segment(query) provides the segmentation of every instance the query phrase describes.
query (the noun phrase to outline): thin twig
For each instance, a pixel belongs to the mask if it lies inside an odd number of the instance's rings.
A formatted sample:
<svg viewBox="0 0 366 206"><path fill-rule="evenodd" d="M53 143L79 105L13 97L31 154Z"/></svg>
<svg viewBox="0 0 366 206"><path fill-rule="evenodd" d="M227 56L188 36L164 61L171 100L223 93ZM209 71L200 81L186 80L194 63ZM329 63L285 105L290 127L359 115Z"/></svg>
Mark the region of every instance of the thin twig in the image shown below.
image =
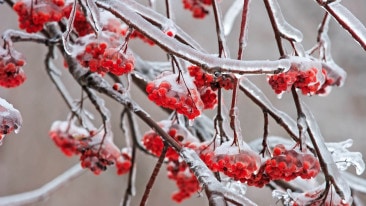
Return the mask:
<svg viewBox="0 0 366 206"><path fill-rule="evenodd" d="M0 205L5 206L13 206L28 205L40 202L48 198L60 189L65 186L70 182L82 175L86 171L78 164L63 172L64 173L55 178L46 184L37 189L31 191L13 195L2 197L0 197Z"/></svg>
<svg viewBox="0 0 366 206"><path fill-rule="evenodd" d="M155 166L151 176L146 186L146 188L141 201L140 204L140 206L142 206L146 205L150 192L159 172L162 165L168 148L167 144L165 144L162 151L160 156Z"/></svg>
<svg viewBox="0 0 366 206"><path fill-rule="evenodd" d="M131 198L135 195L135 191L136 167L136 150L138 146L136 145L136 141L138 137L138 131L136 127L137 126L134 121L132 113L128 110L125 110L128 120L130 128L131 134L131 138L133 141L132 145L131 160L131 166L128 177L128 181L127 188L126 188L122 204L124 206L129 206L130 204ZM121 125L122 123L122 118L121 120Z"/></svg>

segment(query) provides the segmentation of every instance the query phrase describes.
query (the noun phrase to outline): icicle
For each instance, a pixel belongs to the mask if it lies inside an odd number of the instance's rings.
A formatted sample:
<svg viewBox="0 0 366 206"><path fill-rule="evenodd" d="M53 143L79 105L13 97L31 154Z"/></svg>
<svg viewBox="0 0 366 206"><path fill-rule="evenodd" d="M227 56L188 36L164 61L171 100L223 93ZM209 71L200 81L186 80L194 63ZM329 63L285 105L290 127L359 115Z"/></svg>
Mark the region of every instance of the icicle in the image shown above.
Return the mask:
<svg viewBox="0 0 366 206"><path fill-rule="evenodd" d="M233 27L235 19L236 19L243 7L244 1L245 0L235 0L231 5L231 6L227 11L224 17L223 23L224 29L224 33L225 35L229 35Z"/></svg>

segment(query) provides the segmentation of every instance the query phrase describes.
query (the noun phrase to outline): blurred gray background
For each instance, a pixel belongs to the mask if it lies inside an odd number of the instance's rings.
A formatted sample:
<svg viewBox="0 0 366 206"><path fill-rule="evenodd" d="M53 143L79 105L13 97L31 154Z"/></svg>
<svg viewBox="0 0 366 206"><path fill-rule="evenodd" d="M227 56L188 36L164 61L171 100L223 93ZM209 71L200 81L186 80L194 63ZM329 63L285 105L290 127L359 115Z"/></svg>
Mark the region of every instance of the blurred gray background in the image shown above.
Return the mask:
<svg viewBox="0 0 366 206"><path fill-rule="evenodd" d="M22 43L15 46L27 57L27 64L24 69L28 79L22 86L12 89L0 88L0 96L14 105L23 115L23 126L19 134L8 135L0 148L0 196L18 193L38 188L78 162L77 158L66 158L48 137L48 131L53 121L66 119L68 110L46 73L43 63L44 56L46 52L42 45L31 43ZM355 141L351 151L359 151L366 155L364 141L366 134L366 52L341 28L333 21L330 25L329 33L332 43L332 54L335 61L348 72L348 76L345 85L341 88L335 88L327 97L302 97L313 111L323 134L327 141L339 141L351 138ZM47 200L33 205L72 206L81 206L118 205L126 187L127 176L117 176L113 167L96 177L89 171L60 190ZM250 6L249 40L243 57L248 60L263 59L277 59L279 55L275 44L274 37L263 2L254 0ZM316 39L318 25L324 12L314 1L304 0L279 0L284 15L288 22L302 31L304 35L303 44L306 50L312 47ZM217 53L217 44L212 14L203 20L193 20L189 11L183 11L181 1L172 1L177 24L190 34L211 53ZM242 130L245 139L250 140L261 137L263 124L262 112L241 93L238 100ZM175 185L167 179L165 169L162 169L154 186L148 206L178 205L169 198L176 189ZM138 205L156 160L139 152L137 170L137 194L131 205ZM283 99L278 99L265 81L266 76L251 77L272 100L275 105L295 117L295 109L290 95L284 95ZM144 58L150 60L165 60L167 56L156 47L149 47L138 40L131 42L130 47ZM6 4L0 6L0 32L10 29L17 29L17 17ZM134 86L133 98L143 106L157 121L167 117ZM112 111L113 127L117 144L121 146L126 143L119 127L119 114L122 109L120 105L108 100L107 104ZM260 205L276 205L269 190L250 188L246 195ZM366 25L366 1L362 0L342 1L362 22ZM234 30L227 38L232 56L236 57L239 21L237 18ZM63 68L63 78L74 97L79 99L81 92ZM179 205L207 205L206 198L197 195ZM287 135L271 120L270 135ZM224 13L233 0L222 0L222 8ZM148 130L145 124L141 124L141 134ZM159 11L164 12L163 6L158 6Z"/></svg>

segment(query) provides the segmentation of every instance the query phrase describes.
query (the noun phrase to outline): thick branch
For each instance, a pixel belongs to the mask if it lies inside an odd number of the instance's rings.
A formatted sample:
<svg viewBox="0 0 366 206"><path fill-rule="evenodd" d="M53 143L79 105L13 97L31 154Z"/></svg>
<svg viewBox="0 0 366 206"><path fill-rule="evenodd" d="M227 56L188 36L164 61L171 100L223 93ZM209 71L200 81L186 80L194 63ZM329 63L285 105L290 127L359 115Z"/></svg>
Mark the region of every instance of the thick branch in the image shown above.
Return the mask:
<svg viewBox="0 0 366 206"><path fill-rule="evenodd" d="M213 73L217 71L242 74L256 74L277 73L289 69L290 65L290 61L284 59L272 61L267 60L257 61L242 61L230 59L218 58L212 55L201 52L179 42L168 36L162 31L151 24L133 11L130 7L129 7L122 3L129 0L119 1L102 0L95 3L100 7L109 11L117 17L136 29L144 35L149 38L165 51L199 66L208 72Z"/></svg>

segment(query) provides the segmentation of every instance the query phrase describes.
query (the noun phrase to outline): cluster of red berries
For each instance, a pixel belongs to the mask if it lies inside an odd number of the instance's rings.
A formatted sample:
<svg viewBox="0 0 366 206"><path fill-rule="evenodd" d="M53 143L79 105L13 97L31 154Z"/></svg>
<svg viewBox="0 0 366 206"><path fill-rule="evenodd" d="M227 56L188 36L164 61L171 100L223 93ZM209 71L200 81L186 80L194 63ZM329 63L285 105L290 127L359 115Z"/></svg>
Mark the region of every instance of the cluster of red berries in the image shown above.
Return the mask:
<svg viewBox="0 0 366 206"><path fill-rule="evenodd" d="M190 10L192 12L192 16L195 18L202 19L209 13L207 7L211 6L212 2L211 0L183 0L183 5L184 9Z"/></svg>
<svg viewBox="0 0 366 206"><path fill-rule="evenodd" d="M168 174L168 178L174 181L178 187L178 191L177 191L172 194L172 199L177 202L179 203L186 199L190 197L201 189L200 185L196 177L189 168L185 162L181 161L172 161L168 163L167 168Z"/></svg>
<svg viewBox="0 0 366 206"><path fill-rule="evenodd" d="M194 144L196 141L194 137L184 128L177 124L174 124L172 121L166 120L159 122L159 126L178 142L183 145L183 146L192 148ZM146 149L154 155L158 157L160 156L164 147L164 144L163 140L160 135L158 135L155 131L151 130L151 131L146 132L141 140ZM179 159L179 155L174 149L169 146L166 153L166 159L170 161L176 161Z"/></svg>
<svg viewBox="0 0 366 206"><path fill-rule="evenodd" d="M81 11L80 6L77 6L76 9L74 19L73 26L76 32L78 33L79 37L85 36L91 33L93 33L93 29L88 22L83 12ZM69 4L63 8L63 15L67 18L69 18L73 7L73 4Z"/></svg>
<svg viewBox="0 0 366 206"><path fill-rule="evenodd" d="M268 79L270 85L277 95L283 92L290 90L292 86L301 90L304 95L321 93L325 92L325 87L327 87L330 82L324 81L326 73L324 69L320 72L317 68L310 68L306 70L299 70L296 66L292 66L288 71L283 73L271 75Z"/></svg>
<svg viewBox="0 0 366 206"><path fill-rule="evenodd" d="M231 75L225 74L221 74L216 76L205 72L200 67L193 65L192 65L188 67L188 71L190 75L190 76L194 78L194 82L200 94L201 99L204 104L204 109L212 109L216 106L218 101L217 96L217 92L216 92L218 88L222 88L226 90L232 90L234 87L234 77Z"/></svg>
<svg viewBox="0 0 366 206"><path fill-rule="evenodd" d="M90 41L86 43L85 47L76 57L82 66L89 68L91 72L96 72L103 75L109 72L116 75L122 75L131 72L134 68L134 58L132 54L128 51L124 51L114 46L108 41L99 41L94 39L90 40L89 35L85 37Z"/></svg>
<svg viewBox="0 0 366 206"><path fill-rule="evenodd" d="M20 28L25 30L30 33L37 32L43 29L44 24L48 22L55 21L60 21L63 16L62 8L65 4L64 0L41 0L33 1L21 0L14 4L13 8L18 15L19 19L18 18Z"/></svg>
<svg viewBox="0 0 366 206"><path fill-rule="evenodd" d="M16 87L22 84L26 79L26 77L22 68L25 64L25 62L24 58L21 54L16 51L12 49L8 50L4 50L0 48L0 86L7 87L7 88Z"/></svg>
<svg viewBox="0 0 366 206"><path fill-rule="evenodd" d="M98 175L107 169L107 166L114 164L117 169L117 174L121 175L129 171L131 164L131 158L129 152L125 149L120 151L108 135L104 137L101 132L97 133L93 131L89 132L84 128L77 126L73 122L63 121L55 121L53 124L49 133L50 137L66 156L80 155L81 166L84 168L89 168L94 174ZM107 138L103 142L102 141L103 138Z"/></svg>
<svg viewBox="0 0 366 206"><path fill-rule="evenodd" d="M165 107L170 109L175 110L179 113L184 115L190 119L193 119L200 115L204 105L201 99L196 87L189 76L182 74L176 74L169 72L165 72L160 75L153 81L148 83L146 87L146 91L150 100L154 102L159 106Z"/></svg>
<svg viewBox="0 0 366 206"><path fill-rule="evenodd" d="M294 150L286 150L283 145L277 145L273 150L273 157L265 162L265 173L269 176L271 180L275 180L282 179L280 180L290 181L296 178L296 177L300 177L304 179L309 179L315 177L319 173L320 169L320 165L317 159L313 155L305 153L300 153Z"/></svg>
<svg viewBox="0 0 366 206"><path fill-rule="evenodd" d="M249 150L239 150L233 152L232 148L236 148L228 145L224 143L213 151L211 147L206 148L200 152L200 157L213 172L221 172L233 179L247 184L250 186L262 187L269 183L272 180L281 180L290 181L298 177L305 179L309 179L314 177L320 172L320 166L318 160L313 155L309 154L296 152L295 150L286 150L283 145L277 145L273 151L273 157L269 159L261 164L260 157L256 154ZM222 151L227 151L226 153Z"/></svg>
<svg viewBox="0 0 366 206"><path fill-rule="evenodd" d="M238 147L239 146L233 146L231 142L225 142L217 147L213 145L214 143L200 151L200 157L210 169L214 172L220 172L233 179L245 183L249 181L253 182L254 175L256 174L260 166L260 156L242 144ZM258 186L253 183L252 185Z"/></svg>
<svg viewBox="0 0 366 206"><path fill-rule="evenodd" d="M239 151L235 154L215 154L215 150L210 152L203 152L200 156L201 158L206 164L213 172L221 172L237 181L249 179L253 173L257 171L259 167L259 156L251 152L243 151Z"/></svg>
<svg viewBox="0 0 366 206"><path fill-rule="evenodd" d="M186 163L181 159L179 155L174 149L169 146L166 153L166 159L168 162L167 164L168 178L174 181L178 188L177 192L173 193L172 198L175 202L180 202L187 198L191 197L192 195L200 190L200 186L198 181L194 174L190 170ZM163 130L164 130L172 137L176 140L183 146L192 148L196 148L195 142L197 142L195 138L183 127L177 124L172 123L172 121L160 121L159 124ZM145 133L141 141L147 150L157 157L161 155L164 145L162 138L154 131L150 131Z"/></svg>

